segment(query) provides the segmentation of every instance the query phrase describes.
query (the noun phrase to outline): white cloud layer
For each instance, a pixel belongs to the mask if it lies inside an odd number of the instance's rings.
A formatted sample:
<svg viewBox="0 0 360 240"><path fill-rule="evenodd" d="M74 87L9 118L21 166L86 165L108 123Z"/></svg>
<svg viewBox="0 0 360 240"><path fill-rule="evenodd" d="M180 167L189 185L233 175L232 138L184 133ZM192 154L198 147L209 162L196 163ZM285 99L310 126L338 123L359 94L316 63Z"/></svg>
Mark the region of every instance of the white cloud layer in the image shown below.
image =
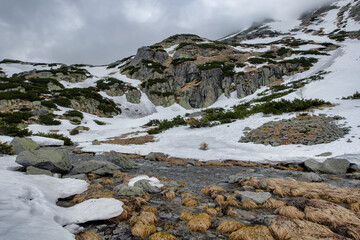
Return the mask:
<svg viewBox="0 0 360 240"><path fill-rule="evenodd" d="M102 64L111 62L136 53L137 48L158 42L171 35L179 33L193 33L211 39L217 39L247 27L253 23L268 18L284 20L298 18L302 13L324 4L332 2L334 0L304 0L300 1L292 0L154 0L79 0L75 1L67 0L0 0L0 58L11 58L32 61Z"/></svg>

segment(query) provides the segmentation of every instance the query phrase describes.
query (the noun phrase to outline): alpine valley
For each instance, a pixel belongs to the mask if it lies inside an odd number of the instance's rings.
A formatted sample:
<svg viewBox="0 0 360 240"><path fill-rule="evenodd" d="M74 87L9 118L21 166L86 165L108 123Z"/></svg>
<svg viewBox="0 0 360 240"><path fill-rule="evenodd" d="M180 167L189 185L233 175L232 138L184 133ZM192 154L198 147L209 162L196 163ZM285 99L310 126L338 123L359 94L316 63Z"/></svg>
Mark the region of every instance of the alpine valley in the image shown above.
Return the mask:
<svg viewBox="0 0 360 240"><path fill-rule="evenodd" d="M174 35L150 46L140 47L134 55L106 65L100 65L23 62L19 60L5 59L0 62L0 187L0 239L57 239L61 240L126 239L247 239L360 239L360 89L360 0L341 0L302 15L298 20L285 22L271 19L255 24L249 28L214 41L192 34Z"/></svg>

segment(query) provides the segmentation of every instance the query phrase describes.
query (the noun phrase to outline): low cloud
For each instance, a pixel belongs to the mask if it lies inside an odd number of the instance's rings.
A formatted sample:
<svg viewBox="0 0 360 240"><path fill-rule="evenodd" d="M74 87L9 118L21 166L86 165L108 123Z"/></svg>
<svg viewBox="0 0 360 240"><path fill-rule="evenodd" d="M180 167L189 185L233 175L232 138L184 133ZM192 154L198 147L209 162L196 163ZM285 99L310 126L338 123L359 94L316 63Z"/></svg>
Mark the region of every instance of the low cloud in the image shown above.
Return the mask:
<svg viewBox="0 0 360 240"><path fill-rule="evenodd" d="M254 22L269 18L284 20L298 18L302 13L324 4L332 2L334 0L304 0L300 1L278 0L156 0L109 0L105 1L95 0L80 0L76 1L66 0L37 0L33 1L23 0L2 1L0 12L0 58L11 58L29 61L42 62L51 62L105 64L136 53L137 48L158 42L171 35L179 33L192 33L211 39L218 39L227 35L248 27Z"/></svg>

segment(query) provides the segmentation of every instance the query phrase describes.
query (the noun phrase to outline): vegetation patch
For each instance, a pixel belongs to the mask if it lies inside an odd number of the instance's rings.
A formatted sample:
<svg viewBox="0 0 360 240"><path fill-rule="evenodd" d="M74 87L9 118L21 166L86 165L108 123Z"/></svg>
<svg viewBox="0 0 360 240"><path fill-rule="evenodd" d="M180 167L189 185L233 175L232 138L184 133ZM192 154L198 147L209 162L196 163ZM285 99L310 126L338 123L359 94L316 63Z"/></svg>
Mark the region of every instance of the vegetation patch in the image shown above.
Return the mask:
<svg viewBox="0 0 360 240"><path fill-rule="evenodd" d="M154 85L158 83L164 83L168 82L168 79L164 78L157 78L155 79L149 79L141 83L141 85L144 89L147 85L149 87Z"/></svg>
<svg viewBox="0 0 360 240"><path fill-rule="evenodd" d="M185 120L179 115L171 120L152 120L145 125L148 126L152 126L157 125L157 127L149 130L147 132L150 134L157 134L162 132L173 127L182 126L183 126L187 124Z"/></svg>
<svg viewBox="0 0 360 240"><path fill-rule="evenodd" d="M4 135L14 137L19 136L17 137L22 137L29 136L33 133L27 129L23 129L19 128L16 124L7 124L3 122L0 122L0 135Z"/></svg>
<svg viewBox="0 0 360 240"><path fill-rule="evenodd" d="M165 72L163 71L167 68L160 63L156 62L150 60L142 59L142 64L143 62L144 66L153 70L153 72L157 72L161 74Z"/></svg>
<svg viewBox="0 0 360 240"><path fill-rule="evenodd" d="M45 133L39 132L35 134L32 135L37 136L38 136L50 138L61 140L65 141L64 142L64 145L71 146L69 145L73 145L73 143L70 138L63 135L64 134L52 133Z"/></svg>
<svg viewBox="0 0 360 240"><path fill-rule="evenodd" d="M176 58L172 60L171 64L176 65L182 64L182 63L190 61L196 61L197 58Z"/></svg>
<svg viewBox="0 0 360 240"><path fill-rule="evenodd" d="M69 117L77 117L81 119L82 119L84 118L83 113L75 110L70 110L66 112L65 111L64 116Z"/></svg>
<svg viewBox="0 0 360 240"><path fill-rule="evenodd" d="M57 109L57 107L55 103L53 101L49 100L43 100L42 102L41 100L41 105L51 109Z"/></svg>
<svg viewBox="0 0 360 240"><path fill-rule="evenodd" d="M23 122L24 121L29 120L27 119L33 115L29 112L25 112L19 111L17 112L0 112L0 117L1 121L2 121L7 124L18 124Z"/></svg>
<svg viewBox="0 0 360 240"><path fill-rule="evenodd" d="M154 91L150 91L151 96L152 95L156 95L162 97L166 97L175 95L174 94L174 92L164 92Z"/></svg>
<svg viewBox="0 0 360 240"><path fill-rule="evenodd" d="M54 120L54 115L50 114L46 114L48 115L41 115L39 116L39 120L45 125L59 125L62 123L58 120Z"/></svg>
<svg viewBox="0 0 360 240"><path fill-rule="evenodd" d="M13 151L12 145L8 145L7 142L2 143L1 141L0 143L0 154L14 155L15 153Z"/></svg>
<svg viewBox="0 0 360 240"><path fill-rule="evenodd" d="M355 99L360 99L360 94L357 90L356 93L354 93L353 95L346 97L341 98L344 100Z"/></svg>
<svg viewBox="0 0 360 240"><path fill-rule="evenodd" d="M106 125L106 123L102 121L96 120L92 120L98 125Z"/></svg>
<svg viewBox="0 0 360 240"><path fill-rule="evenodd" d="M129 74L132 75L140 70L140 67L130 66L128 66L124 68L123 71L128 71Z"/></svg>
<svg viewBox="0 0 360 240"><path fill-rule="evenodd" d="M213 61L200 65L197 66L199 70L203 71L210 70L216 68L220 68L223 72L225 77L233 76L235 74L234 70L235 66L234 64L226 64L225 62L219 61Z"/></svg>

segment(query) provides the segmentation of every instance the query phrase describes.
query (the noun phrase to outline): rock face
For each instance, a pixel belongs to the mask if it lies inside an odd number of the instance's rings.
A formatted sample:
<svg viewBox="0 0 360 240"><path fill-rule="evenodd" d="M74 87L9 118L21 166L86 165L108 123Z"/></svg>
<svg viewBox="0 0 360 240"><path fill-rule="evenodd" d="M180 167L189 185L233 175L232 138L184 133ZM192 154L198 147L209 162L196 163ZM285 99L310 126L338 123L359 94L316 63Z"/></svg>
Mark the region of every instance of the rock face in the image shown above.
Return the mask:
<svg viewBox="0 0 360 240"><path fill-rule="evenodd" d="M139 168L138 164L134 162L134 161L123 155L114 151L110 151L109 158L109 160L108 161L118 166L119 166L122 171L126 171Z"/></svg>
<svg viewBox="0 0 360 240"><path fill-rule="evenodd" d="M122 184L114 188L115 191L117 191L116 196L133 196L131 197L137 196L141 196L145 194L145 193L142 188L136 187L127 186Z"/></svg>
<svg viewBox="0 0 360 240"><path fill-rule="evenodd" d="M305 161L304 164L308 169L314 172L322 172L332 174L345 174L348 170L350 166L350 162L349 161L345 159L335 158L328 158L322 163L315 161L317 160L310 159Z"/></svg>
<svg viewBox="0 0 360 240"><path fill-rule="evenodd" d="M53 150L49 150L39 149L41 150L28 151L24 151L19 154L16 159L17 163L25 167L31 166L39 168L48 170L52 172L59 172L61 173L69 171L71 167L70 161L67 150L59 150L55 149Z"/></svg>
<svg viewBox="0 0 360 240"><path fill-rule="evenodd" d="M31 175L45 175L52 176L52 175L51 171L47 170L34 167L30 166L26 168L26 174Z"/></svg>
<svg viewBox="0 0 360 240"><path fill-rule="evenodd" d="M39 149L39 145L37 143L30 139L16 137L11 141L10 145L14 146L13 147L13 151L17 154L18 154L24 151L28 151L35 150Z"/></svg>
<svg viewBox="0 0 360 240"><path fill-rule="evenodd" d="M94 173L100 175L113 174L115 170L120 170L120 167L110 162L105 161L91 160L81 163L73 168L71 172L73 174L92 173Z"/></svg>
<svg viewBox="0 0 360 240"><path fill-rule="evenodd" d="M258 204L262 204L271 197L271 193L267 192L240 192L236 194L236 197L241 199L241 200L245 199L246 200L250 200Z"/></svg>
<svg viewBox="0 0 360 240"><path fill-rule="evenodd" d="M231 92L237 91L237 97L243 97L253 93L260 87L281 79L284 75L291 74L287 69L292 69L292 72L301 71L298 64L273 64L243 72L235 72L235 64L241 64L246 65L245 62L250 55L237 50L229 45L214 42L210 43L200 43L205 40L197 36L183 35L176 35L150 47L144 47L140 48L134 58L130 60L121 68L122 73L126 74L130 77L142 80L142 91L146 93L150 100L156 105L160 105L166 107L171 105L177 103L186 108L201 108L209 106L215 102L222 94L229 97ZM172 57L163 49L171 47L175 48Z"/></svg>
<svg viewBox="0 0 360 240"><path fill-rule="evenodd" d="M160 189L156 187L151 185L148 180L141 180L137 181L134 185L134 187L137 187L143 189L143 191L147 192L148 193L159 193L160 191Z"/></svg>
<svg viewBox="0 0 360 240"><path fill-rule="evenodd" d="M152 152L150 153L144 158L151 161L159 161L159 158L164 157L165 157L165 154L164 154L160 152Z"/></svg>
<svg viewBox="0 0 360 240"><path fill-rule="evenodd" d="M344 159L332 158L330 158L323 162L320 168L320 171L327 173L336 174L345 174L347 171L350 165L350 163L348 160Z"/></svg>

